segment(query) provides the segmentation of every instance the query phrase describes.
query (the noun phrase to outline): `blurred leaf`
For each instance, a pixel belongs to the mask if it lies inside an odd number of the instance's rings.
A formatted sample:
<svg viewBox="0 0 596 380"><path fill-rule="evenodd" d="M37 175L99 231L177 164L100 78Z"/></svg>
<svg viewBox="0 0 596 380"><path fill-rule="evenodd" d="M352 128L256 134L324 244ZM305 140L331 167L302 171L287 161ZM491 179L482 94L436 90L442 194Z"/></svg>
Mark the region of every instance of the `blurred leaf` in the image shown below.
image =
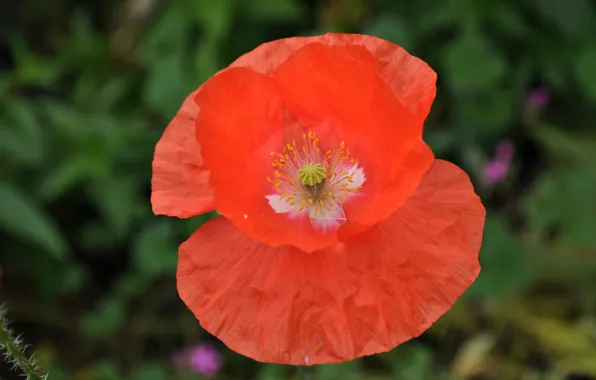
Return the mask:
<svg viewBox="0 0 596 380"><path fill-rule="evenodd" d="M126 302L134 297L142 295L147 289L151 282L144 274L135 268L126 272L119 276L115 285L115 297L119 299L122 302Z"/></svg>
<svg viewBox="0 0 596 380"><path fill-rule="evenodd" d="M29 139L30 143L36 145L32 148L38 148L36 147L42 143L42 128L36 116L34 106L32 102L19 99L13 99L13 100L4 104L7 113L16 124L25 136L26 135Z"/></svg>
<svg viewBox="0 0 596 380"><path fill-rule="evenodd" d="M29 149L29 145L27 139L8 125L0 122L0 153L12 161L21 162L28 164L34 164L38 162L40 158L36 151L33 149Z"/></svg>
<svg viewBox="0 0 596 380"><path fill-rule="evenodd" d="M208 39L213 40L224 39L230 27L235 6L234 1L232 0L203 0L189 3L189 5L193 7L192 12L196 19L203 27ZM267 0L255 0L257 4ZM272 3L268 5L278 6ZM284 0L279 0L282 4ZM251 7L253 3L251 0Z"/></svg>
<svg viewBox="0 0 596 380"><path fill-rule="evenodd" d="M449 131L444 128L438 128L430 132L425 132L425 139L424 139L431 148L435 155L439 156L443 155L460 144L456 135L450 131Z"/></svg>
<svg viewBox="0 0 596 380"><path fill-rule="evenodd" d="M515 3L512 4L504 2L492 2L489 6L485 6L486 14L494 23L493 27L496 29L516 38L521 39L525 38L529 34L528 25L522 17L521 10Z"/></svg>
<svg viewBox="0 0 596 380"><path fill-rule="evenodd" d="M588 136L574 136L564 131L562 128L544 123L540 123L533 126L531 132L534 137L542 147L548 153L558 160L573 164L588 164L595 161L594 153L596 150L596 139Z"/></svg>
<svg viewBox="0 0 596 380"><path fill-rule="evenodd" d="M98 91L95 97L95 105L96 109L103 110L107 110L116 105L122 102L125 93L131 85L127 79L128 78L115 78L110 81L104 84Z"/></svg>
<svg viewBox="0 0 596 380"><path fill-rule="evenodd" d="M105 360L107 361L101 361L94 363L90 366L85 368L74 375L75 380L123 380L124 378L115 362Z"/></svg>
<svg viewBox="0 0 596 380"><path fill-rule="evenodd" d="M484 334L479 334L466 342L459 351L453 363L453 371L458 377L467 379L484 371L486 371L486 366L489 359L489 354L495 345L497 340L492 335Z"/></svg>
<svg viewBox="0 0 596 380"><path fill-rule="evenodd" d="M219 67L218 58L219 42L209 40L204 42L200 49L196 53L194 57L194 70L195 76L198 80L199 83L203 83L218 71Z"/></svg>
<svg viewBox="0 0 596 380"><path fill-rule="evenodd" d="M42 130L40 124L35 115L33 106L30 102L19 100L6 101L3 105L7 117L5 123L0 129L0 152L4 151L9 156L17 161L21 161L28 164L36 164L40 162L44 155L44 150Z"/></svg>
<svg viewBox="0 0 596 380"><path fill-rule="evenodd" d="M296 0L242 0L240 3L246 16L254 20L263 22L272 21L277 23L300 20L305 14L305 10L300 2Z"/></svg>
<svg viewBox="0 0 596 380"><path fill-rule="evenodd" d="M591 29L596 21L593 3L589 0L576 0L572 1L550 0L530 0L531 4L538 15L542 16L545 20L555 27L559 29L562 33L568 37L576 39L586 35Z"/></svg>
<svg viewBox="0 0 596 380"><path fill-rule="evenodd" d="M115 78L103 83L97 83L97 77L89 75L79 78L75 86L72 96L78 106L81 106L88 110L95 111L107 111L112 107L122 102L122 99L130 84L127 78Z"/></svg>
<svg viewBox="0 0 596 380"><path fill-rule="evenodd" d="M431 375L431 371L433 359L431 351L427 348L418 345L412 347L408 350L408 354L398 365L393 368L393 373L400 379L407 380L428 379Z"/></svg>
<svg viewBox="0 0 596 380"><path fill-rule="evenodd" d="M48 253L52 254L55 258L64 259L68 251L67 245L59 229L50 217L20 190L7 183L0 182L0 224L4 229L18 237L22 238L37 245Z"/></svg>
<svg viewBox="0 0 596 380"><path fill-rule="evenodd" d="M471 177L482 178L484 165L487 161L486 155L479 145L472 143L468 143L459 151L460 155L463 166L469 171Z"/></svg>
<svg viewBox="0 0 596 380"><path fill-rule="evenodd" d="M29 49L24 40L19 38L12 41L12 51L15 62L15 74L16 80L19 84L46 87L52 86L56 81L61 73L61 69L59 61L55 60L47 59L37 54L33 51Z"/></svg>
<svg viewBox="0 0 596 380"><path fill-rule="evenodd" d="M516 324L528 333L532 335L544 349L550 354L560 358L580 358L585 356L596 357L596 343L590 335L590 327L584 324L563 321L543 315L534 315L525 311L515 310L514 316Z"/></svg>
<svg viewBox="0 0 596 380"><path fill-rule="evenodd" d="M0 99L4 97L10 90L13 84L12 82L12 78L9 74L9 73L4 72L0 72Z"/></svg>
<svg viewBox="0 0 596 380"><path fill-rule="evenodd" d="M405 380L422 380L431 378L431 370L433 363L433 356L429 348L413 341L399 346L395 349L386 353L380 354L379 358L392 367L391 371L394 379Z"/></svg>
<svg viewBox="0 0 596 380"><path fill-rule="evenodd" d="M575 374L575 375L579 374L592 377L596 377L596 361L591 353L587 352L578 357L576 356L570 356L560 360L556 361L556 366L557 372L561 374L570 378Z"/></svg>
<svg viewBox="0 0 596 380"><path fill-rule="evenodd" d="M409 32L408 25L399 16L388 13L386 14L381 14L379 17L375 18L371 25L366 30L366 34L373 35L399 45L408 50L410 50L414 48L413 40Z"/></svg>
<svg viewBox="0 0 596 380"><path fill-rule="evenodd" d="M559 44L554 46L551 39L547 37L536 37L533 42L532 45L528 47L533 66L535 66L539 72L540 76L544 79L549 88L556 91L565 92L569 91L571 82L569 78L570 71L569 67L571 64L569 57L573 52L569 46Z"/></svg>
<svg viewBox="0 0 596 380"><path fill-rule="evenodd" d="M142 272L149 276L157 276L168 273L174 273L177 263L177 250L172 238L172 229L170 223L163 219L145 228L137 237L135 241L133 255L135 268L137 268Z"/></svg>
<svg viewBox="0 0 596 380"><path fill-rule="evenodd" d="M116 235L120 239L125 237L139 207L139 199L136 193L136 186L134 182L129 179L117 178L106 178L101 181L96 181L91 188L91 194L106 223Z"/></svg>
<svg viewBox="0 0 596 380"><path fill-rule="evenodd" d="M81 326L85 334L91 338L101 338L107 336L111 336L120 329L124 325L125 317L125 308L119 299L111 298L106 298L100 303L96 309L83 316L81 320Z"/></svg>
<svg viewBox="0 0 596 380"><path fill-rule="evenodd" d="M188 38L188 33L192 25L187 6L183 2L167 2L161 9L155 22L147 31L138 48L139 57L143 64L150 68L155 64L159 63L160 59L170 55L179 55L184 48ZM193 6L200 2L192 2L188 6Z"/></svg>
<svg viewBox="0 0 596 380"><path fill-rule="evenodd" d="M284 379L287 371L285 366L273 364L264 364L261 368L257 376L257 380L275 380Z"/></svg>
<svg viewBox="0 0 596 380"><path fill-rule="evenodd" d="M62 287L61 292L68 294L73 294L82 289L87 282L89 278L88 274L81 266L71 262L71 264L65 269L61 279L61 283Z"/></svg>
<svg viewBox="0 0 596 380"><path fill-rule="evenodd" d="M197 12L192 8L203 6L205 2L170 2L165 4L157 20L140 43L138 51L140 57L148 72L148 76L144 84L143 94L145 104L161 113L164 119L170 119L178 109L186 96L200 84L193 81L189 74L191 70L189 58L193 52L189 47L199 47L203 44L197 44L194 40L191 45L189 39L192 26L192 16L197 16ZM201 13L199 17L210 17Z"/></svg>
<svg viewBox="0 0 596 380"><path fill-rule="evenodd" d="M91 157L81 156L69 157L67 161L62 163L52 170L45 178L40 185L39 192L42 199L51 200L56 198L76 185L86 179L89 175L95 171L95 165L102 165Z"/></svg>
<svg viewBox="0 0 596 380"><path fill-rule="evenodd" d="M170 380L169 373L164 366L156 363L144 363L134 370L131 377L131 380Z"/></svg>
<svg viewBox="0 0 596 380"><path fill-rule="evenodd" d="M59 42L59 56L60 62L71 70L77 72L79 80L85 81L85 78L93 77L97 81L102 81L107 79L109 75L108 69L112 67L109 40L105 34L94 30L93 19L90 14L79 9L75 5L71 12L68 38L62 38Z"/></svg>
<svg viewBox="0 0 596 380"><path fill-rule="evenodd" d="M99 221L94 221L85 225L78 237L81 242L89 254L99 251L107 250L114 247L118 241L112 228Z"/></svg>
<svg viewBox="0 0 596 380"><path fill-rule="evenodd" d="M446 47L443 57L446 67L446 74L451 86L451 91L455 93L468 93L480 92L484 91L489 92L498 85L499 81L503 78L507 68L505 62L500 55L492 46L491 42L480 33L476 31L466 31Z"/></svg>
<svg viewBox="0 0 596 380"><path fill-rule="evenodd" d="M574 59L576 77L578 82L586 95L590 98L592 102L596 102L596 46L594 41L593 43L586 44L584 48L576 59Z"/></svg>
<svg viewBox="0 0 596 380"><path fill-rule="evenodd" d="M523 246L516 236L507 228L505 222L499 217L493 214L488 214L486 221L482 246L479 257L482 268L479 277L463 296L475 299L496 299L501 298L519 290L527 284L531 279L532 274L527 255Z"/></svg>
<svg viewBox="0 0 596 380"><path fill-rule="evenodd" d="M153 63L149 79L146 83L146 88L144 92L146 104L159 111L164 117L173 117L185 98L190 93L189 82L189 77L186 75L188 71L184 65L182 50L175 54L163 56L160 60Z"/></svg>
<svg viewBox="0 0 596 380"><path fill-rule="evenodd" d="M411 28L415 31L415 35L419 35L421 37L434 36L436 32L455 26L460 20L461 9L458 1L447 1L443 2L432 2L433 12L427 12L426 10L429 5L428 3L424 4L421 2L411 4L418 4L422 7L425 7L418 12L416 22L411 23Z"/></svg>
<svg viewBox="0 0 596 380"><path fill-rule="evenodd" d="M497 136L502 135L507 128L511 128L511 123L515 115L515 105L512 99L512 94L508 91L498 89L494 89L489 92L472 96L461 96L456 99L458 106L454 111L457 117L458 127L457 135L464 136L470 140L493 139Z"/></svg>
<svg viewBox="0 0 596 380"><path fill-rule="evenodd" d="M596 173L591 166L584 168L556 170L545 174L538 180L531 191L524 200L524 210L532 226L539 229L555 228L562 232L565 239L570 243L581 245L590 245L596 243L596 196Z"/></svg>
<svg viewBox="0 0 596 380"><path fill-rule="evenodd" d="M89 121L80 111L67 104L52 100L45 100L43 104L51 130L54 134L73 146L79 147L91 141L97 145L98 141L96 137L91 138L92 129L90 128ZM87 128L80 128L84 125Z"/></svg>
<svg viewBox="0 0 596 380"><path fill-rule="evenodd" d="M319 380L335 380L340 378L344 380L348 380L353 379L355 380L359 378L358 374L360 365L360 361L357 360L349 362L340 364L327 364L319 365L312 367L314 371L314 377Z"/></svg>

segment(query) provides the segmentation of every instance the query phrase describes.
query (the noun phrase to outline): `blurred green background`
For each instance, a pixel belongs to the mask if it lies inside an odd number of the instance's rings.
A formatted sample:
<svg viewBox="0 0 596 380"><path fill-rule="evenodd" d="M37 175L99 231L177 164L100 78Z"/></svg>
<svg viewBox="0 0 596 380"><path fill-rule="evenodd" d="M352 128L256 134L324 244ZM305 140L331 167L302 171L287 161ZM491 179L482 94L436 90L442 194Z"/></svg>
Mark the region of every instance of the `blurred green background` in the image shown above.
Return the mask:
<svg viewBox="0 0 596 380"><path fill-rule="evenodd" d="M152 216L149 200L152 155L155 144L187 94L234 59L265 41L290 36L337 31L373 34L399 44L429 63L438 73L438 95L425 128L426 138L438 157L454 161L469 173L488 210L480 278L430 331L388 353L340 365L315 367L314 378L351 380L518 379L529 380L596 379L596 25L596 2L589 0L309 0L136 0L118 1L31 0L0 2L0 258L2 293L14 329L22 333L52 380L184 380L204 377L185 362L185 350L207 346L214 379L297 379L295 367L260 364L239 356L205 333L177 296L175 284L176 247L209 216L183 220ZM3 365L0 378L11 379L18 373ZM212 358L220 353L224 366Z"/></svg>

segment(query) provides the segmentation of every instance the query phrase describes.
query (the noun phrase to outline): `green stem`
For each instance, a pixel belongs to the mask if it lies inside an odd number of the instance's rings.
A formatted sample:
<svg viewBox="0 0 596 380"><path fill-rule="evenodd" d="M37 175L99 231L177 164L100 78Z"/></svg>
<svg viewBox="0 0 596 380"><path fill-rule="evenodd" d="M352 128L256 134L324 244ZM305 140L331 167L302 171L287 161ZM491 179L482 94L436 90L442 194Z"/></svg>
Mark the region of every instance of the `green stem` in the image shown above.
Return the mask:
<svg viewBox="0 0 596 380"><path fill-rule="evenodd" d="M0 350L6 351L6 360L11 361L14 365L19 367L27 376L27 380L45 380L46 377L39 374L39 368L33 358L27 358L24 352L24 348L19 338L13 336L12 331L7 327L8 323L4 317L6 312L4 307L0 307Z"/></svg>

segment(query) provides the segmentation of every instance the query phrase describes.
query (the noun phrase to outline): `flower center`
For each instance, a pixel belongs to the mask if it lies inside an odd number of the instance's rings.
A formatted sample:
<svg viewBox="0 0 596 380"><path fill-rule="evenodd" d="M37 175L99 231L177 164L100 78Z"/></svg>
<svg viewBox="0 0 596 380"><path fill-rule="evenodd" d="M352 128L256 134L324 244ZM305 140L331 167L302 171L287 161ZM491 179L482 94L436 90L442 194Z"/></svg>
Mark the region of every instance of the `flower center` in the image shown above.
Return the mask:
<svg viewBox="0 0 596 380"><path fill-rule="evenodd" d="M314 163L312 164L307 164L301 167L298 171L299 179L302 184L308 186L313 186L319 184L323 182L326 176L326 172L325 168L322 164L318 163Z"/></svg>
<svg viewBox="0 0 596 380"><path fill-rule="evenodd" d="M284 146L280 152L272 152L271 155L275 157L272 167L274 168L273 177L266 177L273 186L275 193L267 196L270 206L278 213L288 213L291 219L307 213L312 225L326 230L333 227L337 227L346 220L342 205L361 188L366 179L362 168L358 168L358 160L353 157L345 146L345 142L340 143L340 148L323 152L319 147L319 140L314 132L309 131L307 135L303 135L304 143L300 150L294 141Z"/></svg>

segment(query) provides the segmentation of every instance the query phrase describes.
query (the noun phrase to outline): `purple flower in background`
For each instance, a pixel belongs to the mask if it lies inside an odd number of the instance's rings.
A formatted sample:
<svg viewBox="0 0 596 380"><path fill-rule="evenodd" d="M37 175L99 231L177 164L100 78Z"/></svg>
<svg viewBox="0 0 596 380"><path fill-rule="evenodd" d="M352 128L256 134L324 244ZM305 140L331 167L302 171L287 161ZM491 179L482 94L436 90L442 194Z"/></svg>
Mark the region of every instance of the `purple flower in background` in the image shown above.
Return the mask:
<svg viewBox="0 0 596 380"><path fill-rule="evenodd" d="M191 348L180 354L174 355L173 361L176 366L186 366L195 373L207 377L215 375L220 369L223 363L223 357L213 346L207 343L201 343Z"/></svg>
<svg viewBox="0 0 596 380"><path fill-rule="evenodd" d="M547 106L550 100L550 93L547 89L543 87L539 87L539 88L532 90L528 96L528 104L529 108L534 109L541 109Z"/></svg>
<svg viewBox="0 0 596 380"><path fill-rule="evenodd" d="M485 183L492 184L497 183L504 179L507 174L509 170L509 163L493 160L486 164L484 171L484 177Z"/></svg>
<svg viewBox="0 0 596 380"><path fill-rule="evenodd" d="M503 180L509 172L515 149L514 143L508 140L503 140L498 145L495 152L495 156L484 166L483 175L484 182L487 184L495 184Z"/></svg>

